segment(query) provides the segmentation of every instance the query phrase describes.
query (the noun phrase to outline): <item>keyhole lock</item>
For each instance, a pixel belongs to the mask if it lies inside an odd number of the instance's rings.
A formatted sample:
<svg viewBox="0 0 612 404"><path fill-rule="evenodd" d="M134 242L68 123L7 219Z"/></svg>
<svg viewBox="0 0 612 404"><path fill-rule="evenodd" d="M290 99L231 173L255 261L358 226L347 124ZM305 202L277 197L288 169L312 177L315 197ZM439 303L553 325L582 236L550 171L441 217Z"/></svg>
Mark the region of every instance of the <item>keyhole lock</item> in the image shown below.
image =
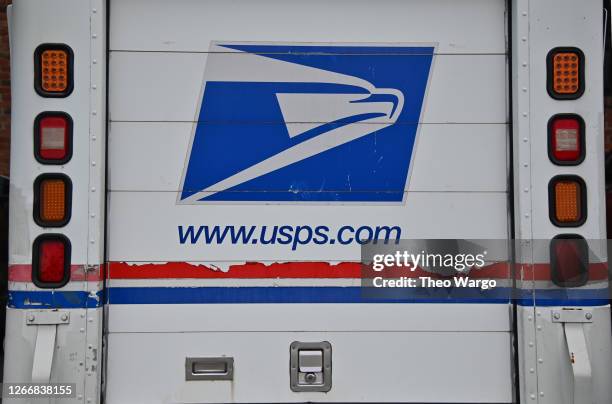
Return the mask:
<svg viewBox="0 0 612 404"><path fill-rule="evenodd" d="M290 381L292 391L297 392L309 391L312 392L328 392L331 388L331 377L332 373L331 362L331 344L326 341L322 342L312 343L296 342L292 343L290 349Z"/></svg>

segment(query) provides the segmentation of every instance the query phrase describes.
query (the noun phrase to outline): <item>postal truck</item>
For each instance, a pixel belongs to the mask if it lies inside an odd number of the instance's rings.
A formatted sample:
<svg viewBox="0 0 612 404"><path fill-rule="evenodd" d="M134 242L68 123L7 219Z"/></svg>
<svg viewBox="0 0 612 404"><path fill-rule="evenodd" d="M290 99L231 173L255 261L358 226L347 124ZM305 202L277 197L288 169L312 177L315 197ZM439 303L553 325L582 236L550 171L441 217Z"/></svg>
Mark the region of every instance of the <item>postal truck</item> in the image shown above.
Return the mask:
<svg viewBox="0 0 612 404"><path fill-rule="evenodd" d="M603 139L603 67L606 11L598 0L15 0L9 9L12 103L9 298L4 345L4 398L5 402L102 403L268 403L315 402L611 404L612 400L612 348L606 248ZM504 300L476 290L476 296L430 295L406 288L399 297L369 297L363 293L362 251L374 241L480 239L505 246L472 276L496 280L496 293L509 292Z"/></svg>

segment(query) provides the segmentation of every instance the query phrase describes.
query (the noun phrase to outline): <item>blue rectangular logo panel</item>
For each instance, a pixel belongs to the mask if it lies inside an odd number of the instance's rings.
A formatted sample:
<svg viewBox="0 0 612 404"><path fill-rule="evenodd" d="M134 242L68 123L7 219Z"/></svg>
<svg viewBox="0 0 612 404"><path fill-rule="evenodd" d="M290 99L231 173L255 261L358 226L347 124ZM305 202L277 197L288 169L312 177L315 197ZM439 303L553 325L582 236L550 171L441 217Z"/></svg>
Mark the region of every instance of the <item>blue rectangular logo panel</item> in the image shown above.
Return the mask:
<svg viewBox="0 0 612 404"><path fill-rule="evenodd" d="M402 202L411 158L429 79L435 47L420 45L410 46L291 45L219 42L213 44L207 58L203 93L198 120L192 138L178 203L245 202Z"/></svg>

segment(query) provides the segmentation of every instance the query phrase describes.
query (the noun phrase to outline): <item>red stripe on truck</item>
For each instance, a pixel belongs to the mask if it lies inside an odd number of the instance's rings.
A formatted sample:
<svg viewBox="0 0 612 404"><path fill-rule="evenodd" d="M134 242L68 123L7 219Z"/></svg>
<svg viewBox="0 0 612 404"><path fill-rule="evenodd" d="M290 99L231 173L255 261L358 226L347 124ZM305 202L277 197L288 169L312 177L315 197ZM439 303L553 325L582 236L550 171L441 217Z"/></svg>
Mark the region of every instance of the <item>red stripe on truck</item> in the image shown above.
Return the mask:
<svg viewBox="0 0 612 404"><path fill-rule="evenodd" d="M94 266L92 270L88 271L86 270L86 266L82 265L71 265L70 269L71 273L70 277L70 281L101 281L104 279L104 275L100 265ZM32 282L32 266L29 264L15 264L8 267L8 280L11 282Z"/></svg>

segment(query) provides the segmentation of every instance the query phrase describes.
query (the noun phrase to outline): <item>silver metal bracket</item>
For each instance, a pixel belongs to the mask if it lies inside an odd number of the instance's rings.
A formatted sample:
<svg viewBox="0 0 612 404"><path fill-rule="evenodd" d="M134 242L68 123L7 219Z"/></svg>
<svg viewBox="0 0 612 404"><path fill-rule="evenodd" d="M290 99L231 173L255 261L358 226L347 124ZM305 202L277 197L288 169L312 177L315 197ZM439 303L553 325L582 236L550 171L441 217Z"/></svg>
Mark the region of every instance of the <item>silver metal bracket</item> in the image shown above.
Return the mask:
<svg viewBox="0 0 612 404"><path fill-rule="evenodd" d="M299 342L295 341L290 345L290 386L292 391L297 392L327 392L331 390L332 384L332 375L331 358L332 352L330 343L326 341L313 343Z"/></svg>
<svg viewBox="0 0 612 404"><path fill-rule="evenodd" d="M31 378L32 382L39 383L48 383L50 379L57 333L57 329L59 325L66 325L70 323L70 312L57 310L40 310L36 311L28 311L25 316L25 321L27 326L36 326L36 341L34 349Z"/></svg>
<svg viewBox="0 0 612 404"><path fill-rule="evenodd" d="M70 313L66 311L46 310L42 310L38 311L29 311L26 316L26 325L55 325L70 324Z"/></svg>
<svg viewBox="0 0 612 404"><path fill-rule="evenodd" d="M185 364L185 379L189 381L196 380L233 380L234 366L234 357L213 357L195 358L187 357Z"/></svg>
<svg viewBox="0 0 612 404"><path fill-rule="evenodd" d="M552 312L552 323L592 323L593 315L591 310L575 309L563 309L561 310L556 310Z"/></svg>
<svg viewBox="0 0 612 404"><path fill-rule="evenodd" d="M591 310L577 309L568 309L556 310L552 311L552 322L562 324L569 355L573 378L573 404L592 403L592 369L588 349L588 344L584 328L584 324L593 323L593 314Z"/></svg>

